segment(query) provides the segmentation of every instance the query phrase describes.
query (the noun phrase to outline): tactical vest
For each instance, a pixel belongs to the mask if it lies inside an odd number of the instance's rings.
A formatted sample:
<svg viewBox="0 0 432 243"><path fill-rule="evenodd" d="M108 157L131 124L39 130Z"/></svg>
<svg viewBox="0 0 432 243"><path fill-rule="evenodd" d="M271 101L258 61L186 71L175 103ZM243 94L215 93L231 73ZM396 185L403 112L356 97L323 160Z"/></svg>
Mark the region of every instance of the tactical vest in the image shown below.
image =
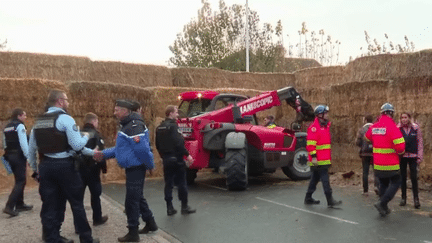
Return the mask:
<svg viewBox="0 0 432 243"><path fill-rule="evenodd" d="M418 153L417 134L417 130L412 127L411 128L408 134L405 131L401 126L400 131L401 131L406 143L405 150L406 153L411 153L416 154Z"/></svg>
<svg viewBox="0 0 432 243"><path fill-rule="evenodd" d="M89 135L89 139L85 147L92 149L92 150L95 149L99 142L101 138L99 136L95 136L97 135L95 129L91 128L86 128L86 126L84 126L84 128L80 131L84 132L88 132L90 136ZM84 161L85 163L81 165L89 167L93 166L97 164L97 161L94 160L92 156L83 156ZM104 148L104 146L103 145L98 148L99 150L103 150Z"/></svg>
<svg viewBox="0 0 432 243"><path fill-rule="evenodd" d="M66 132L59 131L56 127L56 122L59 116L66 113L62 111L55 111L57 112L45 113L36 119L35 124L33 128L38 148L38 152L42 154L63 152L71 150L67 137Z"/></svg>
<svg viewBox="0 0 432 243"><path fill-rule="evenodd" d="M17 130L18 125L23 124L21 121L14 119L8 124L6 126L3 131L4 132L6 147L5 152L9 153L16 152L22 153L22 150L19 142L19 138Z"/></svg>
<svg viewBox="0 0 432 243"><path fill-rule="evenodd" d="M157 146L159 149L159 153L164 154L175 154L176 151L174 141L173 142L174 137L171 133L171 126L175 125L173 124L167 120L165 120L157 127L156 132L157 142Z"/></svg>

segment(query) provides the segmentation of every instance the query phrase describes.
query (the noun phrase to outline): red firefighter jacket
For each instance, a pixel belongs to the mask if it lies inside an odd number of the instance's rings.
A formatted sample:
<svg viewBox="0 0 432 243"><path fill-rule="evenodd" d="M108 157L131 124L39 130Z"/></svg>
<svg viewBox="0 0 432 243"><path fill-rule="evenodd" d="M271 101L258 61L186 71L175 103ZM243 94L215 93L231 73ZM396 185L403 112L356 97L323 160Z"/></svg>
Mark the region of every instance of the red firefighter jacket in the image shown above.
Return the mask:
<svg viewBox="0 0 432 243"><path fill-rule="evenodd" d="M309 156L310 166L315 166L311 162L313 157L317 157L318 166L329 165L331 164L331 142L330 127L331 123L329 121L326 126L321 126L317 117L314 121L309 127L307 133L307 144L306 148L308 152Z"/></svg>
<svg viewBox="0 0 432 243"><path fill-rule="evenodd" d="M365 137L372 142L373 148L373 153L374 169L381 171L395 171L400 169L399 162L399 154L403 154L405 150L405 141L399 129L396 125L392 118L386 115L381 115L378 119L369 129L366 133Z"/></svg>

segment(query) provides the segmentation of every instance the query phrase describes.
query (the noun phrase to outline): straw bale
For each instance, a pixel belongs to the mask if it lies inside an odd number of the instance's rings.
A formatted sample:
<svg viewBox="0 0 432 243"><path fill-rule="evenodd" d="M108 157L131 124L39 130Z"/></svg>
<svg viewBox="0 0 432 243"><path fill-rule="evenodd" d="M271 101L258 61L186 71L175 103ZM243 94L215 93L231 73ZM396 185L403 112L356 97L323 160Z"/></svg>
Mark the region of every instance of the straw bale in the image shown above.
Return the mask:
<svg viewBox="0 0 432 243"><path fill-rule="evenodd" d="M142 106L145 115L150 115L149 107L152 107L151 90L144 88L123 84L119 84L96 82L79 81L77 82L71 82L69 86L69 93L72 100L69 109L70 112L76 116L83 117L88 112L93 112L100 117L113 117L114 106L117 99L130 99L138 101Z"/></svg>
<svg viewBox="0 0 432 243"><path fill-rule="evenodd" d="M172 86L172 81L170 69L166 67L153 65L133 64L129 63L115 62L108 62L96 61L92 63L91 74L87 80L94 80L107 82L112 83L126 84L133 85L141 87L160 86Z"/></svg>
<svg viewBox="0 0 432 243"><path fill-rule="evenodd" d="M173 68L171 71L173 79L173 86L186 87L195 87L212 89L224 87L252 89L265 90L273 90L289 86L293 86L295 82L295 78L293 74L287 73L257 73L235 72L212 68L208 69L198 68Z"/></svg>
<svg viewBox="0 0 432 243"><path fill-rule="evenodd" d="M0 66L2 67L0 70L0 77L19 78L38 78L52 80L59 80L63 81L74 80L85 80L88 76L88 71L91 66L91 60L86 57L51 55L34 53L12 52L0 52Z"/></svg>
<svg viewBox="0 0 432 243"><path fill-rule="evenodd" d="M330 169L331 172L340 172L357 171L361 171L362 166L357 147L350 144L342 143L338 143L332 140L332 165ZM332 138L334 137L332 133Z"/></svg>
<svg viewBox="0 0 432 243"><path fill-rule="evenodd" d="M206 69L202 68L186 68L181 67L181 68L171 68L172 82L173 86L184 87L197 87L201 88L204 87L208 88L225 87L231 87L226 85L228 83L227 76L230 72L224 70L213 68Z"/></svg>
<svg viewBox="0 0 432 243"><path fill-rule="evenodd" d="M282 70L286 72L294 72L298 70L315 67L320 67L322 66L318 61L314 59L302 58L285 58L283 62L283 63L280 64L280 68L277 69Z"/></svg>
<svg viewBox="0 0 432 243"><path fill-rule="evenodd" d="M303 89L317 88L326 87L343 82L344 70L344 66L331 66L327 67L310 68L301 70L294 73L295 77L295 85L293 86Z"/></svg>
<svg viewBox="0 0 432 243"><path fill-rule="evenodd" d="M9 120L12 110L17 107L20 107L24 109L29 117L34 117L42 112L48 96L49 90L54 89L61 89L67 91L67 87L61 82L38 79L22 79L0 78L0 103L2 104L0 107L0 120Z"/></svg>
<svg viewBox="0 0 432 243"><path fill-rule="evenodd" d="M227 86L223 87L234 87L250 89L265 90L275 90L289 86L295 86L295 78L294 74L288 73L254 73L236 72L232 72L228 77L229 82Z"/></svg>
<svg viewBox="0 0 432 243"><path fill-rule="evenodd" d="M367 114L379 113L379 109L383 103L387 102L389 81L383 80L372 80L367 82L353 82L331 86L330 91L331 95L330 110L332 115L340 117L354 117L363 116Z"/></svg>
<svg viewBox="0 0 432 243"><path fill-rule="evenodd" d="M424 50L412 53L394 54L384 54L359 58L355 59L354 61L347 64L345 74L345 82L354 81L364 81L380 79L393 79L405 77L413 77L432 76L432 49Z"/></svg>

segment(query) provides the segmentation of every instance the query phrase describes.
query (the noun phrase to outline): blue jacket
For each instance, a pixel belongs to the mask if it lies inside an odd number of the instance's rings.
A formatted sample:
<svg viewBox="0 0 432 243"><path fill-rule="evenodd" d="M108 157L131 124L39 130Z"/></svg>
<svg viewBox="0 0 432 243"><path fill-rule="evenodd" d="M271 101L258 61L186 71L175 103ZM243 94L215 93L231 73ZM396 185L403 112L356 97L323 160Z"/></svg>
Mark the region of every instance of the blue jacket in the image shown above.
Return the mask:
<svg viewBox="0 0 432 243"><path fill-rule="evenodd" d="M154 169L154 161L153 154L151 149L148 129L140 116L136 113L132 112L129 116L120 121L121 128L117 135L116 143L115 147L105 149L102 151L105 158L116 158L120 167L127 168L144 164L147 169Z"/></svg>

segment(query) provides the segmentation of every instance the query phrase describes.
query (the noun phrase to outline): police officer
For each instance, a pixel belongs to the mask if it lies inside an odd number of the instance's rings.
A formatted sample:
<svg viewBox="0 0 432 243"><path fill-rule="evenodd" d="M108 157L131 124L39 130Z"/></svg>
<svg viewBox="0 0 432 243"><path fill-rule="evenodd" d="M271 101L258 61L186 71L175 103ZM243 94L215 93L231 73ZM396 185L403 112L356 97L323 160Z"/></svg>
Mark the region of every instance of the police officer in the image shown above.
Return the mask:
<svg viewBox="0 0 432 243"><path fill-rule="evenodd" d="M77 222L80 242L99 242L99 239L92 239L92 232L87 219L83 204L82 189L82 182L79 173L75 168L73 155L77 150L88 155L93 155L93 151L84 147L88 140L88 136L82 136L79 131L74 119L66 113L69 104L67 94L61 90L52 90L49 94L47 103L48 111L39 117L37 119L30 135L29 152L29 159L32 163L36 163L36 152L38 152L40 161L39 168L39 176L40 180L39 191L42 201L41 218L44 236L46 242L64 242L59 233L60 228L64 218L64 208L65 200L69 201L71 207L75 222Z"/></svg>
<svg viewBox="0 0 432 243"><path fill-rule="evenodd" d="M100 196L102 192L102 188L100 176L101 170L105 175L107 172L106 160L99 162L95 161L92 156L83 156L81 162L79 171L83 182L83 195L87 186L90 192L91 198L91 205L93 213L93 225L96 226L104 224L108 219L108 215L102 216L102 210L101 205ZM95 114L90 112L84 115L84 125L81 133L88 133L90 138L87 143L86 147L92 150L96 148L99 150L104 150L104 142L98 131L99 123L98 116ZM75 228L78 229L78 227L75 223Z"/></svg>
<svg viewBox="0 0 432 243"><path fill-rule="evenodd" d="M186 164L182 156L187 156L187 162L192 164L193 158L185 147L182 135L178 132L178 128L176 120L178 117L178 107L171 105L167 106L165 113L167 118L157 127L156 134L156 147L163 161L165 186L164 191L167 208L167 213L169 216L177 213L176 209L173 206L172 199L173 201L172 192L175 181L178 188L178 196L181 203L181 213L184 214L196 213L196 209L191 209L188 205L188 194L186 178Z"/></svg>
<svg viewBox="0 0 432 243"><path fill-rule="evenodd" d="M118 132L115 147L105 149L101 152L95 152L95 159L99 161L104 158L116 158L120 167L125 168L126 174L126 193L125 206L127 217L129 231L125 236L117 238L119 242L140 242L139 233L148 233L158 229L152 213L143 194L145 177L146 171L154 168L153 155L149 141L149 132L140 115L131 110L135 108L131 100L116 100L114 111L114 115L119 119L121 128ZM140 214L146 225L142 230L138 231Z"/></svg>
<svg viewBox="0 0 432 243"><path fill-rule="evenodd" d="M320 201L312 198L312 194L315 192L317 183L321 180L327 201L328 207L332 208L333 207L342 204L342 201L333 199L332 190L329 179L328 170L331 165L331 144L330 123L328 115L329 109L327 105L319 105L314 109L315 118L314 122L309 127L307 133L307 144L306 148L309 154L309 163L312 173L309 186L303 203L311 205L320 203Z"/></svg>
<svg viewBox="0 0 432 243"><path fill-rule="evenodd" d="M393 117L395 110L393 105L389 103L384 103L381 108L381 114L376 121L365 134L366 139L370 140L373 146L373 157L375 174L378 178L380 183L379 188L380 201L374 204L380 215L383 217L390 213L390 209L388 207L388 203L393 199L399 188L401 181L399 156L405 152L405 141L401 132L394 122Z"/></svg>
<svg viewBox="0 0 432 243"><path fill-rule="evenodd" d="M12 111L12 117L10 122L6 126L3 131L4 139L4 146L5 152L4 157L10 164L13 174L14 174L15 184L9 197L3 212L13 217L18 215L20 211L25 211L30 210L34 207L31 205L26 205L24 202L24 190L26 183L26 169L28 153L28 141L26 132L26 128L24 124L26 117L26 113L22 108L17 108ZM36 171L36 165L32 164L33 171Z"/></svg>

